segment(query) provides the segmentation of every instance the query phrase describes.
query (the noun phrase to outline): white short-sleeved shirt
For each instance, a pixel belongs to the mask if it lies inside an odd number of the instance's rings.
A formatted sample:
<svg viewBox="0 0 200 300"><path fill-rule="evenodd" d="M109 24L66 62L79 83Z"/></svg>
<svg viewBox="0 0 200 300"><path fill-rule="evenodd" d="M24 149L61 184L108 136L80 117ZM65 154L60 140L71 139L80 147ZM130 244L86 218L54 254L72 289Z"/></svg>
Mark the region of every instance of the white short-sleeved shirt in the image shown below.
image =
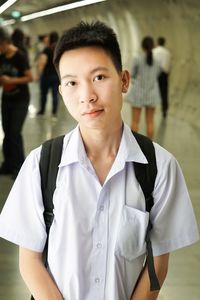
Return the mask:
<svg viewBox="0 0 200 300"><path fill-rule="evenodd" d="M129 300L135 284L142 268L146 251L145 242L145 234L149 216L145 209L145 202L143 194L135 176L132 161L147 163L145 158L129 128L125 124L119 151L103 186L100 183L90 162L87 157L79 131L78 127L65 136L62 156L57 179L57 186L53 197L55 218L50 230L48 259L50 272L57 284L65 300ZM150 216L153 226L151 237L154 255L160 255L191 244L199 239L198 231L191 203L182 173L178 164L174 157L160 146L155 144L158 168L154 194L154 204ZM30 152L16 180L0 216L0 236L12 242L35 251L43 251L46 239L46 234L43 216L43 205L40 187L40 175L38 165L41 147Z"/></svg>
<svg viewBox="0 0 200 300"><path fill-rule="evenodd" d="M161 67L164 72L168 73L170 72L171 64L171 55L169 50L163 46L158 46L153 49L153 54L154 56L158 61Z"/></svg>

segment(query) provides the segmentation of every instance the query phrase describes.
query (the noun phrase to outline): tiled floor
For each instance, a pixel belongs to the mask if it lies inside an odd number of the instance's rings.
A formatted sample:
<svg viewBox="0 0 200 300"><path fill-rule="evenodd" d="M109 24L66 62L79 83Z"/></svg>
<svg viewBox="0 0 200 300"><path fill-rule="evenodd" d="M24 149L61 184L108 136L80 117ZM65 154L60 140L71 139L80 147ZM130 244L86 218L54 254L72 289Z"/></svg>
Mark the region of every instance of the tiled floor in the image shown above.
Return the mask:
<svg viewBox="0 0 200 300"><path fill-rule="evenodd" d="M156 129L156 133L155 140L175 155L179 162L183 170L200 228L200 134L200 130L186 123L171 116L164 122L162 120L158 110L155 117ZM200 300L200 243L197 243L192 246L177 251L171 254L170 265L168 275L159 297L159 300ZM75 124L64 108L61 102L57 121L53 121L50 116L50 102L48 106L47 116L43 118L35 118L34 116L36 101L33 100L38 98L38 88L32 83L31 93L32 91L32 104L30 107L30 112L24 128L24 136L26 153L37 146L43 141L49 138L66 132L73 128ZM22 300L29 299L29 293L21 279L18 270L18 247L5 241L0 240L0 300ZM0 177L0 211L5 201L6 196L13 182L9 177ZM123 110L123 117L126 123L130 123L130 107L125 103ZM144 121L142 117L141 124L141 132L145 132ZM2 133L0 130L0 146L2 143ZM0 152L0 162L3 156Z"/></svg>

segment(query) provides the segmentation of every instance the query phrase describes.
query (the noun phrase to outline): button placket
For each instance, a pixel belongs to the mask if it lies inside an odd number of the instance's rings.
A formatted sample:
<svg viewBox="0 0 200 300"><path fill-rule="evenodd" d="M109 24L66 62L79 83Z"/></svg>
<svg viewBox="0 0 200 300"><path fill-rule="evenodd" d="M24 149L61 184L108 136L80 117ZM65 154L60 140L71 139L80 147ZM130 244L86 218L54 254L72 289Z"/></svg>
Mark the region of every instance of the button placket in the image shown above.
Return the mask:
<svg viewBox="0 0 200 300"><path fill-rule="evenodd" d="M102 247L102 243L98 242L100 243L97 243L96 247L99 249L103 248Z"/></svg>
<svg viewBox="0 0 200 300"><path fill-rule="evenodd" d="M105 193L100 193L99 202L100 203L104 202L103 203L105 204L100 204L97 210L96 220L94 229L93 234L93 259L94 259L93 263L93 267L92 274L94 285L92 293L95 297L97 299L102 299L104 291L104 287L106 271L106 267L107 247L107 236L108 232L106 231L108 230L107 223L108 225L107 216L108 215L107 208L106 197Z"/></svg>
<svg viewBox="0 0 200 300"><path fill-rule="evenodd" d="M101 205L99 208L100 212L103 212L104 210L104 205Z"/></svg>
<svg viewBox="0 0 200 300"><path fill-rule="evenodd" d="M98 277L95 278L95 283L98 284L100 283L100 278Z"/></svg>

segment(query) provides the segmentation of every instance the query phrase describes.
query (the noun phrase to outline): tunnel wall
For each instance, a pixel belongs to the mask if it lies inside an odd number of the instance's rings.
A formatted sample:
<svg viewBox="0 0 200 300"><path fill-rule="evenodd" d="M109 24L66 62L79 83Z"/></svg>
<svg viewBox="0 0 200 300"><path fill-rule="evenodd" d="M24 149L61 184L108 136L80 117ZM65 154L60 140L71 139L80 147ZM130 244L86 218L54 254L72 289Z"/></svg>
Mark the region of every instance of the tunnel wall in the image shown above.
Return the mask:
<svg viewBox="0 0 200 300"><path fill-rule="evenodd" d="M200 23L200 0L150 0L152 1L140 0L135 1L129 0L109 0L98 4L76 9L18 24L16 26L22 28L25 32L33 37L39 34L50 32L52 30L56 30L61 33L66 29L80 21L81 19L89 21L98 19L105 22L111 26L118 34L122 52L122 56L125 68L131 69L133 56L140 51L140 41L144 35L152 35L155 39L161 35L165 36L167 41L167 46L170 50L172 54L172 64L170 76L170 114L174 115L189 122L194 125L200 127L200 101L199 97L200 87L199 81L200 75L200 66L199 53L200 37L199 33Z"/></svg>

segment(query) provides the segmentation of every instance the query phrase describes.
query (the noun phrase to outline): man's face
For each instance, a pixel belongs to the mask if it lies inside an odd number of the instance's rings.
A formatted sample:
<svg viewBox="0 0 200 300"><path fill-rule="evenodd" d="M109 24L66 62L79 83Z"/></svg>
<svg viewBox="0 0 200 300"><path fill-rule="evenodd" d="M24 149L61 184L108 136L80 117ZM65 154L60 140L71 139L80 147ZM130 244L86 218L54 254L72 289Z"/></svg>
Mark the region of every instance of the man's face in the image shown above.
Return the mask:
<svg viewBox="0 0 200 300"><path fill-rule="evenodd" d="M128 71L118 72L117 71L110 57L103 49L95 47L85 47L67 51L62 55L59 66L61 80L61 84L59 90L66 106L71 115L77 120L81 127L87 128L100 129L117 126L121 123L122 93L127 91L129 82L129 75Z"/></svg>

